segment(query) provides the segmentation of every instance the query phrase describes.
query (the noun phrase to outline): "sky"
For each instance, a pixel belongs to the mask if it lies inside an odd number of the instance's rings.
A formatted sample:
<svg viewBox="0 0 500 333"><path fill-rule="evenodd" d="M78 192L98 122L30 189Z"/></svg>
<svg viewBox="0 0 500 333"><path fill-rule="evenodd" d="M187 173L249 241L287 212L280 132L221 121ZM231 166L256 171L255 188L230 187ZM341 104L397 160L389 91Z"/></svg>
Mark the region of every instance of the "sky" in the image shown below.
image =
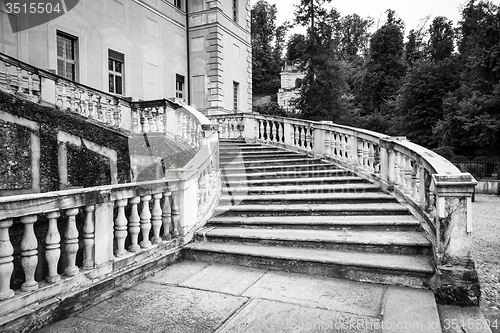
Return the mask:
<svg viewBox="0 0 500 333"><path fill-rule="evenodd" d="M433 17L438 16L444 16L453 21L455 25L460 19L461 8L468 0L367 0L332 0L331 5L337 8L342 15L347 15L356 13L363 17L371 16L375 22L374 26L375 30L379 20L383 22L386 16L384 14L387 9L391 9L395 10L397 15L405 21L406 29L406 34L412 29L420 28L421 24L421 20L428 15L432 16L427 24L427 28L431 22ZM278 9L277 18L277 23L279 24L286 20L293 21L294 4L300 4L300 0L266 0L272 4L276 4ZM251 0L252 7L258 0ZM500 0L493 0L494 4L500 1Z"/></svg>

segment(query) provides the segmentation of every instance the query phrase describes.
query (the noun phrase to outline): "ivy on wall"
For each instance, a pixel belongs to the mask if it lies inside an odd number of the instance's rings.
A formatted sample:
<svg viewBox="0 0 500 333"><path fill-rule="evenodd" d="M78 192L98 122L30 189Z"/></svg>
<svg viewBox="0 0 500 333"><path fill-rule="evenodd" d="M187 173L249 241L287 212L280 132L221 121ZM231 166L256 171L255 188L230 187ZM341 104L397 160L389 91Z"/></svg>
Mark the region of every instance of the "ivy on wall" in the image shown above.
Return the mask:
<svg viewBox="0 0 500 333"><path fill-rule="evenodd" d="M4 121L0 119L0 190L17 189L29 189L32 187L31 170L31 158L30 139L31 133L29 129L19 125Z"/></svg>
<svg viewBox="0 0 500 333"><path fill-rule="evenodd" d="M42 192L55 191L59 189L58 152L57 132L62 131L116 151L117 155L118 183L125 183L130 181L130 159L128 143L129 139L128 132L120 129L112 129L80 115L66 112L50 107L44 106L24 100L0 91L0 110L38 123L40 127L41 158L40 163L40 187ZM106 158L83 147L72 147L68 149L68 180L72 186L94 186L110 184L109 162ZM28 129L21 129L17 135L10 129L7 137L12 138L9 150L0 140L0 154L10 161L15 161L17 156L23 156L30 151L26 146L24 135L30 135ZM7 169L6 174L2 176L0 183L4 183L4 179L20 178L20 168L0 169L0 172ZM24 168L26 162L22 161L25 172L31 172L29 168ZM4 185L10 189L17 189L11 185ZM29 154L27 162L31 163ZM28 134L22 134L26 130ZM32 187L30 182L28 188Z"/></svg>

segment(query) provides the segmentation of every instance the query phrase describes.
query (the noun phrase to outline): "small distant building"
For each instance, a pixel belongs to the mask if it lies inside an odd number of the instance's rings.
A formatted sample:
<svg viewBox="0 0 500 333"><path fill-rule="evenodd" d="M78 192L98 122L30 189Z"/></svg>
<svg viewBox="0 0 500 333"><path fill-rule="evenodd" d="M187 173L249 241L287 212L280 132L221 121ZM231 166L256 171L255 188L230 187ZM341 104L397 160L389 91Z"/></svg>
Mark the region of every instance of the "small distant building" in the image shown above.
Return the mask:
<svg viewBox="0 0 500 333"><path fill-rule="evenodd" d="M282 72L280 73L281 77L281 87L277 95L278 103L279 105L289 112L295 112L295 107L289 102L299 96L300 89L305 73L298 71L296 64L286 64L283 68Z"/></svg>

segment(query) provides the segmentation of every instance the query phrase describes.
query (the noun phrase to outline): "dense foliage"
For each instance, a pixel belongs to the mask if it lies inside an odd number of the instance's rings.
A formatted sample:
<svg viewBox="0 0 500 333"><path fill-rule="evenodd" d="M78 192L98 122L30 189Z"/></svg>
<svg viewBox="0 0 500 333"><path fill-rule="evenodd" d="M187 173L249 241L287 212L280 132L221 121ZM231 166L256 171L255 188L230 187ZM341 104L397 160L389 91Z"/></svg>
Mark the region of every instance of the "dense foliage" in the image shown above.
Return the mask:
<svg viewBox="0 0 500 333"><path fill-rule="evenodd" d="M500 7L489 0L470 0L463 6L461 21L454 23L445 17L425 18L423 25L408 32L405 38L405 24L393 10L387 10L385 22L379 23L379 27L371 33L372 19L353 15L342 16L331 4L331 0L302 0L295 10L295 24L306 28L306 34L293 34L286 42L275 33L279 30L273 24L263 33L264 24L261 24L261 34L268 34L268 42L259 42L259 47L267 55L263 58L254 51L254 91L273 90L264 87L275 79L262 79L260 61L270 67L285 61L297 64L299 68L306 73L296 105L300 111L299 117L314 120L331 120L336 122L370 129L392 135L402 135L426 147L450 153L471 156L488 155L500 157ZM255 6L268 8L275 20L276 8L261 0ZM279 71L274 71L272 75L279 83ZM274 105L270 113L279 113L278 106ZM278 54L286 44L285 56Z"/></svg>

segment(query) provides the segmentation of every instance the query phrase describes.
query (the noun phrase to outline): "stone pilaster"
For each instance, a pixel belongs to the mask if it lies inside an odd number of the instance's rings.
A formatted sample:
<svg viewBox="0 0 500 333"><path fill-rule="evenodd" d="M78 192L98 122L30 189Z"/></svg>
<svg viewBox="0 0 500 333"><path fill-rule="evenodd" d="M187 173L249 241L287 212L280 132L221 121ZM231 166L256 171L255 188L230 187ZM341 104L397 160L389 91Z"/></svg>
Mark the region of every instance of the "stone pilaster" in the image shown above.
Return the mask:
<svg viewBox="0 0 500 333"><path fill-rule="evenodd" d="M224 107L223 98L223 57L222 32L219 27L211 27L207 36L208 44L207 51L208 55L207 66L207 76L209 80L209 95L208 97L209 109L221 109Z"/></svg>
<svg viewBox="0 0 500 333"><path fill-rule="evenodd" d="M248 96L248 112L252 112L252 106L253 102L252 100L253 92L252 83L253 78L252 73L253 69L252 64L253 63L252 58L251 35L251 7L250 0L247 0L246 5L246 14L247 12L246 20L247 42L250 44L247 47L247 65L248 81L247 79L248 86L247 90Z"/></svg>
<svg viewBox="0 0 500 333"><path fill-rule="evenodd" d="M436 256L439 282L436 292L437 302L443 304L451 304L465 306L479 306L480 288L474 262L471 256L473 222L472 217L471 204L474 187L477 183L469 173L457 175L433 175L431 188L435 196L436 214L435 221L437 236L437 243Z"/></svg>

